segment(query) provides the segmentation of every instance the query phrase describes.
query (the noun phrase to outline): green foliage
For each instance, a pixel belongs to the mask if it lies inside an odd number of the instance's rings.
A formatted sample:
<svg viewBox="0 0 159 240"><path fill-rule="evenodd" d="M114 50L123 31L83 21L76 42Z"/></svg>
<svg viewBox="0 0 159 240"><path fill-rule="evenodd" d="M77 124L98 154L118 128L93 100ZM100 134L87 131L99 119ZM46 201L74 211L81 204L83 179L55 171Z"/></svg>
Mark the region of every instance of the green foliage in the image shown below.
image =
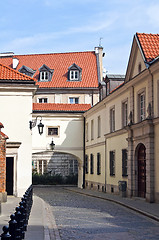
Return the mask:
<svg viewBox="0 0 159 240"><path fill-rule="evenodd" d="M77 185L78 179L78 175L71 175L64 177L59 174L53 175L49 175L51 174L46 173L42 175L43 174L38 174L37 172L33 172L32 177L32 181L33 185L39 185L37 184L45 185L49 185L66 184L72 184Z"/></svg>

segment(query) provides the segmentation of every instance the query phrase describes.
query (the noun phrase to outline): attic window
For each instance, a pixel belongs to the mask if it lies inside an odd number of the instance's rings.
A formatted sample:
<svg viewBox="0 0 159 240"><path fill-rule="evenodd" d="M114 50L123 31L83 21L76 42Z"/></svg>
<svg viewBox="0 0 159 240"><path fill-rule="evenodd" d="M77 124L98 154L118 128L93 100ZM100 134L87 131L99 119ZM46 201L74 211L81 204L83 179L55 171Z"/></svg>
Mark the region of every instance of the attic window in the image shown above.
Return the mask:
<svg viewBox="0 0 159 240"><path fill-rule="evenodd" d="M68 80L71 81L81 81L82 71L82 70L79 66L74 63L74 64L71 65L68 69Z"/></svg>
<svg viewBox="0 0 159 240"><path fill-rule="evenodd" d="M39 70L40 74L39 75L39 81L51 81L53 73L54 70L50 69L49 67L44 64L43 65Z"/></svg>
<svg viewBox="0 0 159 240"><path fill-rule="evenodd" d="M78 81L79 79L79 71L77 70L71 70L70 73L70 80Z"/></svg>
<svg viewBox="0 0 159 240"><path fill-rule="evenodd" d="M40 80L43 81L48 81L49 77L49 73L46 71L42 72L40 72Z"/></svg>
<svg viewBox="0 0 159 240"><path fill-rule="evenodd" d="M34 70L24 65L19 69L19 72L31 77L33 77L34 73L35 75L36 70Z"/></svg>

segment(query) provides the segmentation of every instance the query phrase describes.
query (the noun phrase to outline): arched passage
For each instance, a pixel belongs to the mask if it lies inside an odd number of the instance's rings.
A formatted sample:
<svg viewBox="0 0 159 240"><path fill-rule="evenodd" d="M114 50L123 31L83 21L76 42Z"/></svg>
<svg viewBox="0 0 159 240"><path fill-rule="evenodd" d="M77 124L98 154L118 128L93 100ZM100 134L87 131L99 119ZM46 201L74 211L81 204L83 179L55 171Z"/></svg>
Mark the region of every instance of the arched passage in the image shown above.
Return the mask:
<svg viewBox="0 0 159 240"><path fill-rule="evenodd" d="M138 176L138 197L142 197L145 198L146 196L146 149L144 145L143 144L139 144L137 148L137 160Z"/></svg>
<svg viewBox="0 0 159 240"><path fill-rule="evenodd" d="M51 151L43 151L45 152L33 153L32 161L33 159L33 168L37 170L37 172L41 174L45 173L49 173L52 175L60 174L61 175L64 177L73 174L78 174L78 162L77 157L76 157L73 155L68 153L56 152L52 153Z"/></svg>

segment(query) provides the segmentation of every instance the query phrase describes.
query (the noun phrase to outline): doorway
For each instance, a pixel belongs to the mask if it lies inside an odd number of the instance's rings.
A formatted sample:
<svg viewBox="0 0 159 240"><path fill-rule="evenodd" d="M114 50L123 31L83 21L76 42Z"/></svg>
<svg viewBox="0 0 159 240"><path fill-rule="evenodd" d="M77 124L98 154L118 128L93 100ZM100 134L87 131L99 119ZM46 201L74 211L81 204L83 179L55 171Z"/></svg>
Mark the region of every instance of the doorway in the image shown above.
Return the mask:
<svg viewBox="0 0 159 240"><path fill-rule="evenodd" d="M138 160L137 158L138 162L138 197L140 197L145 198L146 196L146 149L144 145L142 144L141 144L138 150Z"/></svg>
<svg viewBox="0 0 159 240"><path fill-rule="evenodd" d="M12 157L6 157L6 189L7 195L13 195L13 181L14 173L13 175L14 169L14 158Z"/></svg>

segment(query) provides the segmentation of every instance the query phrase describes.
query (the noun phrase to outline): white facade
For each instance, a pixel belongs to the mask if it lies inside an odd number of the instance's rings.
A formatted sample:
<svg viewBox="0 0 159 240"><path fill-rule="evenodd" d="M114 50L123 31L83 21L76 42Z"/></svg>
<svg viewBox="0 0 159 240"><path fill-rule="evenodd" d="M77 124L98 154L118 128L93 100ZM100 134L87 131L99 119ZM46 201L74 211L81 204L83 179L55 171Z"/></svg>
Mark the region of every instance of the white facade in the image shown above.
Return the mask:
<svg viewBox="0 0 159 240"><path fill-rule="evenodd" d="M3 122L6 135L10 138L7 141L7 148L6 157L13 158L13 194L19 197L23 195L26 190L32 182L32 174L31 170L32 156L32 137L31 132L29 128L29 121L32 117L32 102L33 94L36 89L35 85L15 84L0 84L0 91L1 121Z"/></svg>
<svg viewBox="0 0 159 240"><path fill-rule="evenodd" d="M32 129L32 144L33 154L42 152L43 154L49 152L50 150L50 144L53 137L53 140L55 144L55 148L54 153L56 152L61 153L67 153L73 155L77 159L78 163L78 186L82 188L83 180L83 117L81 112L81 114L65 113L33 113L33 120L38 116L42 116L42 122L44 125L44 131L42 135L39 135L37 126ZM48 135L48 129L49 127L58 128L58 135ZM38 118L37 124L39 124L39 122L40 118Z"/></svg>

